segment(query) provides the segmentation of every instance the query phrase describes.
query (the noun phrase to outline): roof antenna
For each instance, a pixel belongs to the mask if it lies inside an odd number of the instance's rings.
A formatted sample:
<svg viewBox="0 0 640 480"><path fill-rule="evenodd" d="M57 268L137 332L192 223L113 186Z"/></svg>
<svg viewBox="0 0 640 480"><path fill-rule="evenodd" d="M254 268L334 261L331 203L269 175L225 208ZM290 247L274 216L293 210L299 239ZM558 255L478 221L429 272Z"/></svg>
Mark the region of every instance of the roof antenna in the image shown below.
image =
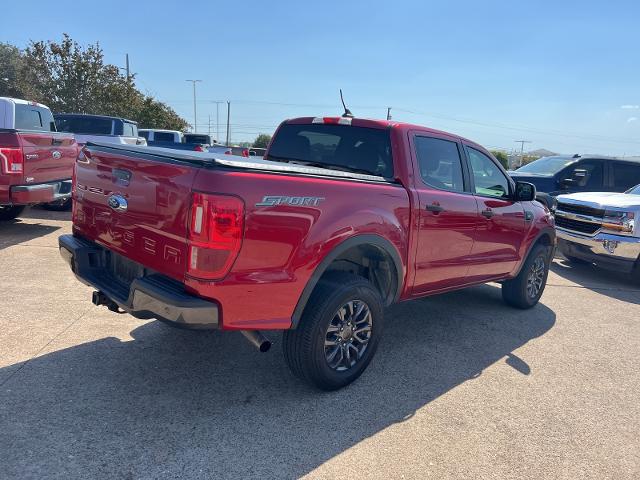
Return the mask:
<svg viewBox="0 0 640 480"><path fill-rule="evenodd" d="M354 117L350 110L346 107L343 97L342 89L340 89L340 96L342 104L344 108L344 112L341 117L352 118Z"/></svg>

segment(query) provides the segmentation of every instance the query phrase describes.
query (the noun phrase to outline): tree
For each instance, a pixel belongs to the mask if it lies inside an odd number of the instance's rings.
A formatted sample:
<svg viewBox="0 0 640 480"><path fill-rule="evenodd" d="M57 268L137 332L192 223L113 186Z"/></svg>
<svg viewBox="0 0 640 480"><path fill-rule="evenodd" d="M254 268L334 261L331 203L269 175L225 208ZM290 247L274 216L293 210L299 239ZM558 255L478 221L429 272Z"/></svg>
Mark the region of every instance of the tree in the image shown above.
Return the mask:
<svg viewBox="0 0 640 480"><path fill-rule="evenodd" d="M139 124L139 128L158 128L185 131L190 125L172 109L167 105L154 99L152 96L145 96L135 117Z"/></svg>
<svg viewBox="0 0 640 480"><path fill-rule="evenodd" d="M271 140L271 135L265 134L259 134L254 141L252 146L256 148L267 148L268 145Z"/></svg>
<svg viewBox="0 0 640 480"><path fill-rule="evenodd" d="M6 90L14 96L40 102L51 108L54 112L98 114L122 117L138 121L141 127L148 127L184 130L190 125L167 105L141 92L135 87L135 75L126 76L121 74L117 66L105 63L102 49L98 43L83 47L64 34L61 42L46 41L32 42L23 53L13 46L0 44L0 71L5 71L5 65L14 65L13 69L16 73L11 78L9 82L13 90Z"/></svg>
<svg viewBox="0 0 640 480"><path fill-rule="evenodd" d="M20 98L25 96L18 84L18 79L24 66L22 55L19 49L12 45L4 43L0 43L0 96L4 96Z"/></svg>
<svg viewBox="0 0 640 480"><path fill-rule="evenodd" d="M492 150L491 152L494 156L502 165L505 169L509 169L508 158L507 154L505 152L496 150Z"/></svg>

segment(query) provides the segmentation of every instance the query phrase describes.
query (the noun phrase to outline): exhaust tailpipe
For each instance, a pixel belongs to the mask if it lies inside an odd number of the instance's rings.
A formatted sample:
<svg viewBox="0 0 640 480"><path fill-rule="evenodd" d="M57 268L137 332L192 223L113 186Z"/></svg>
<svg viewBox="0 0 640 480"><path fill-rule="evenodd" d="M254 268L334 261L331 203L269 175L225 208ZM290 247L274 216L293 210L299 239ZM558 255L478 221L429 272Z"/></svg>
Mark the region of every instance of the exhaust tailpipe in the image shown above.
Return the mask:
<svg viewBox="0 0 640 480"><path fill-rule="evenodd" d="M241 330L240 333L252 344L262 352L267 352L271 348L272 342L267 338L259 331L255 330Z"/></svg>

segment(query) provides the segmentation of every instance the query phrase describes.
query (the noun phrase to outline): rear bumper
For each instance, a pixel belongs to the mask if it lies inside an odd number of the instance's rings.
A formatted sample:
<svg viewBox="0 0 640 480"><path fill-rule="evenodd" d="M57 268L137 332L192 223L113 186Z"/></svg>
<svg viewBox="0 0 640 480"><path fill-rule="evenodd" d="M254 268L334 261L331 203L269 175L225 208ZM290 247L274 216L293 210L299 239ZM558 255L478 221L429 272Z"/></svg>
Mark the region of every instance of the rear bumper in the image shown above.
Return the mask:
<svg viewBox="0 0 640 480"><path fill-rule="evenodd" d="M80 281L95 288L125 311L138 318L147 319L154 318L189 328L200 329L214 329L219 327L219 306L215 303L186 293L180 283L162 275L155 273L96 244L72 235L59 236L59 247L62 258L70 265L71 269ZM123 280L114 269L113 264L126 262L126 269L134 277L131 281Z"/></svg>
<svg viewBox="0 0 640 480"><path fill-rule="evenodd" d="M604 268L631 273L640 255L640 238L620 235L601 233L591 237L568 232L562 229L557 229L558 245L560 251L574 257L598 264Z"/></svg>
<svg viewBox="0 0 640 480"><path fill-rule="evenodd" d="M64 200L71 197L71 179L32 185L15 185L10 187L10 203L18 205L28 204L47 203Z"/></svg>

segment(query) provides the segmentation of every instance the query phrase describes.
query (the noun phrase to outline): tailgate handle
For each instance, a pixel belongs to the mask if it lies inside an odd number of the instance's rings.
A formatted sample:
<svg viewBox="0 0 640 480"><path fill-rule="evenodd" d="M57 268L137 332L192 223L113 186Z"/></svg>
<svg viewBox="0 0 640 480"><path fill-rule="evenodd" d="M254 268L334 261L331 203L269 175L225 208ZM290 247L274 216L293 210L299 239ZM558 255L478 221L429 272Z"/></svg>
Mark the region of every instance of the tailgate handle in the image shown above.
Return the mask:
<svg viewBox="0 0 640 480"><path fill-rule="evenodd" d="M52 138L51 145L53 146L57 146L62 145L63 142L64 141L56 138Z"/></svg>

